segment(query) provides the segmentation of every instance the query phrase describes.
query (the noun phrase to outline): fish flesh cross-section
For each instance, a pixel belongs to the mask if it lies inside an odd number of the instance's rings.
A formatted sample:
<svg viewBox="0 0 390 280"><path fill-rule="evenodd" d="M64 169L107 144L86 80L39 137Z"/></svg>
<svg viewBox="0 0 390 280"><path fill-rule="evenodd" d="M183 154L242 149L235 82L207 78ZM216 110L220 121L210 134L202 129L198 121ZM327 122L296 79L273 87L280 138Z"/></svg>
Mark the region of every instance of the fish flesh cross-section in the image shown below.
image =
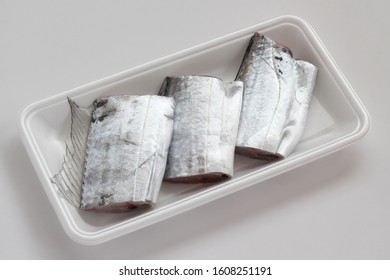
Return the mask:
<svg viewBox="0 0 390 280"><path fill-rule="evenodd" d="M152 95L136 96L124 96L101 97L95 101L88 138L86 151L81 203L80 208L85 210L124 211L145 206L150 206L156 202L158 193L162 182L166 164L167 155L171 138L173 125L174 103L173 98Z"/></svg>
<svg viewBox="0 0 390 280"><path fill-rule="evenodd" d="M166 78L160 90L159 95L172 96L176 103L174 119L174 127L164 180L169 182L182 183L204 183L215 182L225 178L229 178L233 176L234 153L242 99L243 83L239 81L232 82L225 85L221 79L208 76L180 76Z"/></svg>
<svg viewBox="0 0 390 280"><path fill-rule="evenodd" d="M240 122L237 138L236 152L250 157L268 159L285 158L295 149L303 133L310 104L314 89L318 70L316 66L306 61L294 59L292 53L288 48L277 43L263 35L256 33L251 38L236 78L236 80L241 81L245 84Z"/></svg>

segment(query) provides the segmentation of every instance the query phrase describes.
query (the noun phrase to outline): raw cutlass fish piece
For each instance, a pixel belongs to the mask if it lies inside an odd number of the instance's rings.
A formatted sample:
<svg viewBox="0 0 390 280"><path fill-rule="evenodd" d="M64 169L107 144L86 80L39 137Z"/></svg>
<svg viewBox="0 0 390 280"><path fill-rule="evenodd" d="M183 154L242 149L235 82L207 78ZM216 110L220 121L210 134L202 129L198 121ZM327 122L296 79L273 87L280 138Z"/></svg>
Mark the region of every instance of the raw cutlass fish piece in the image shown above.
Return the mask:
<svg viewBox="0 0 390 280"><path fill-rule="evenodd" d="M292 53L288 48L277 43L263 35L255 33L252 37L246 51L240 68L237 75L236 80L244 82L245 85L240 123L237 137L236 152L247 156L266 159L285 158L295 149L303 133L311 99L313 94L318 68L311 63L301 60L294 59Z"/></svg>
<svg viewBox="0 0 390 280"><path fill-rule="evenodd" d="M81 209L90 210L99 210L118 212L154 204L156 201L163 178L173 125L174 103L173 98L149 95L143 96L116 96L106 97L95 100L93 107L92 118L88 136L82 190Z"/></svg>
<svg viewBox="0 0 390 280"><path fill-rule="evenodd" d="M164 180L169 182L182 183L202 183L215 182L225 178L233 177L233 170L234 152L242 100L243 83L238 81L229 83L225 85L221 79L207 76L179 76L179 77L166 77L158 95L171 96L175 99L176 104L174 118L174 127Z"/></svg>

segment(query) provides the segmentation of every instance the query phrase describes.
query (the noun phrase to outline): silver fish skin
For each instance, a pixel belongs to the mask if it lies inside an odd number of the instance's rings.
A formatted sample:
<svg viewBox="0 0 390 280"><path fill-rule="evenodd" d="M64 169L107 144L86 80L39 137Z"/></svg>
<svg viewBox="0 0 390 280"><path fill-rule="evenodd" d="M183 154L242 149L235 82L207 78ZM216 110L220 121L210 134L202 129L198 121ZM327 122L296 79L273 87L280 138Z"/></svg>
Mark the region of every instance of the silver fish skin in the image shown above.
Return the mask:
<svg viewBox="0 0 390 280"><path fill-rule="evenodd" d="M234 153L242 101L243 83L238 81L229 83L225 86L224 82L218 78L206 76L180 76L178 77L166 77L158 95L171 96L175 99L176 104L174 118L174 126L171 144L169 151L164 181L176 183L203 183L216 182L225 178L229 178L233 176Z"/></svg>
<svg viewBox="0 0 390 280"><path fill-rule="evenodd" d="M139 96L124 96L101 97L95 101L91 124L88 137L82 191L81 209L87 210L121 212L137 208L150 206L155 203L163 180L169 146L171 140L173 125L174 103L173 98L149 95Z"/></svg>
<svg viewBox="0 0 390 280"><path fill-rule="evenodd" d="M290 155L298 144L302 136L304 131L312 97L314 92L318 70L318 68L311 63L301 60L296 60L296 68L295 66L296 74L296 92L291 109L290 110L289 119L282 132L283 137L278 148L277 153L286 156Z"/></svg>
<svg viewBox="0 0 390 280"><path fill-rule="evenodd" d="M243 81L245 85L242 109L236 147L237 153L256 158L267 159L285 158L295 149L303 132L305 125L310 102L314 90L316 77L318 71L317 67L308 62L295 60L290 50L286 47L259 33L255 33L252 37L237 75L236 80Z"/></svg>

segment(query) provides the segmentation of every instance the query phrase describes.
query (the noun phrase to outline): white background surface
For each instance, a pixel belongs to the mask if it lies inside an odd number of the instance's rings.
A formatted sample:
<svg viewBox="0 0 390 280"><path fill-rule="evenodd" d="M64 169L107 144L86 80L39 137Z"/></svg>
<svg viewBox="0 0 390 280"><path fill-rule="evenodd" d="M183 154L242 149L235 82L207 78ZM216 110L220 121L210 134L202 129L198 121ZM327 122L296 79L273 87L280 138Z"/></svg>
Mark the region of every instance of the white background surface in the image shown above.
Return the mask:
<svg viewBox="0 0 390 280"><path fill-rule="evenodd" d="M248 1L14 1L0 0L0 92L2 100L0 114L0 189L1 193L0 230L0 259L270 259L390 259L390 147L390 104L389 81L390 76L389 1L380 1ZM297 15L311 24L366 107L372 118L371 130L365 139L346 149L262 183L183 214L106 243L90 247L76 244L67 237L54 213L31 164L17 133L18 112L31 103L132 67L284 14Z"/></svg>

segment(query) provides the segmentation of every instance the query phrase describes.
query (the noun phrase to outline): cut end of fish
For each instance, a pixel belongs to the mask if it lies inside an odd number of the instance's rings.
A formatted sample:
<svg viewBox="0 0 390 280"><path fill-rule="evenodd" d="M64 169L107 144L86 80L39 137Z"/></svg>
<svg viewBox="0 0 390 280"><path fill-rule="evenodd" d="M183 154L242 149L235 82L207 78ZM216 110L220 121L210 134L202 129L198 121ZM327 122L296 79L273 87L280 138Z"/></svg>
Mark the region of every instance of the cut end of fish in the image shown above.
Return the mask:
<svg viewBox="0 0 390 280"><path fill-rule="evenodd" d="M154 206L154 203L150 202L125 202L121 203L118 203L114 205L108 205L85 207L80 207L81 210L95 212L116 213L121 213L138 210L142 210L150 208Z"/></svg>
<svg viewBox="0 0 390 280"><path fill-rule="evenodd" d="M280 154L276 153L271 153L271 152L256 148L236 146L235 152L238 154L252 158L268 160L271 160L284 159L284 156Z"/></svg>
<svg viewBox="0 0 390 280"><path fill-rule="evenodd" d="M233 177L228 174L217 172L211 172L213 173L201 174L192 176L188 176L169 178L165 178L164 181L172 183L183 183L188 184L188 183L192 184L207 183L215 183L224 180L229 179Z"/></svg>

